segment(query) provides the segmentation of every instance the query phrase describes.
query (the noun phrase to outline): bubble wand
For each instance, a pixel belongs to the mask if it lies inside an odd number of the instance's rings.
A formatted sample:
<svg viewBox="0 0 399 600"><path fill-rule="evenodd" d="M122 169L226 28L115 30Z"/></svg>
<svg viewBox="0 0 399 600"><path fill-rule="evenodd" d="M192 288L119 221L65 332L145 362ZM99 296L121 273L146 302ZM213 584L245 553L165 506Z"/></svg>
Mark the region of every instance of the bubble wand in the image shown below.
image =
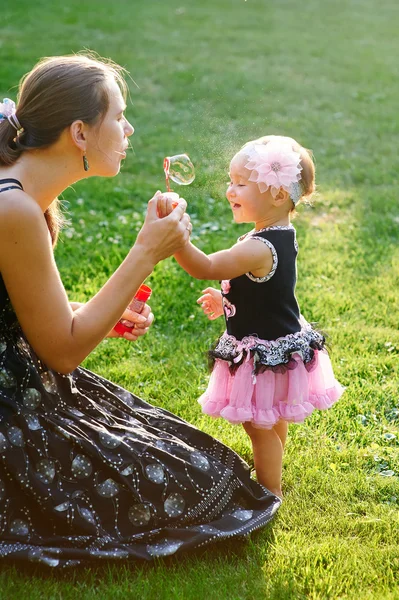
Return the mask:
<svg viewBox="0 0 399 600"><path fill-rule="evenodd" d="M194 167L190 159L187 154L180 154L169 157L165 157L163 165L165 176L167 190L166 194L172 201L172 207L175 208L178 204L179 195L171 190L169 182L170 179L180 185L188 185L194 181L195 177ZM142 284L129 305L128 308L140 314L147 300L150 298L152 291L149 286ZM115 326L114 329L119 335L123 335L125 332L132 333L135 324L125 319L121 319Z"/></svg>
<svg viewBox="0 0 399 600"><path fill-rule="evenodd" d="M186 154L180 154L178 155L164 157L163 167L165 178L167 191L165 195L169 197L172 201L172 207L175 208L178 204L179 194L171 190L170 185L170 180L171 180L180 185L189 185L195 180L195 172L194 167L188 155Z"/></svg>

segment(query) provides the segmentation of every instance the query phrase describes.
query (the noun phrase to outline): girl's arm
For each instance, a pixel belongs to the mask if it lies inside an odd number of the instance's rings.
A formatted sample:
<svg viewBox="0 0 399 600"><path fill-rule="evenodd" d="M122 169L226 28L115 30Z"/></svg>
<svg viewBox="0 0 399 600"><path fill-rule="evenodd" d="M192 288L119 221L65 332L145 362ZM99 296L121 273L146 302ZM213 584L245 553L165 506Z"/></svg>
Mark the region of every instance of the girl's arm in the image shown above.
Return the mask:
<svg viewBox="0 0 399 600"><path fill-rule="evenodd" d="M55 263L47 226L42 212L37 203L24 192L17 191L4 194L0 208L0 271L19 322L29 342L42 361L52 368L62 373L70 373L94 349L115 325L142 282L152 271L155 264L187 243L189 217L184 214L186 203L181 203L167 218L159 219L156 214L157 197L150 201L146 219L134 245L120 266L95 296L82 306L73 311L69 302Z"/></svg>
<svg viewBox="0 0 399 600"><path fill-rule="evenodd" d="M214 280L232 279L245 273L250 272L256 276L260 277L268 274L272 268L273 261L272 254L268 246L256 240L250 239L235 244L232 248L207 255L190 243L174 254L175 259L186 272L197 279Z"/></svg>

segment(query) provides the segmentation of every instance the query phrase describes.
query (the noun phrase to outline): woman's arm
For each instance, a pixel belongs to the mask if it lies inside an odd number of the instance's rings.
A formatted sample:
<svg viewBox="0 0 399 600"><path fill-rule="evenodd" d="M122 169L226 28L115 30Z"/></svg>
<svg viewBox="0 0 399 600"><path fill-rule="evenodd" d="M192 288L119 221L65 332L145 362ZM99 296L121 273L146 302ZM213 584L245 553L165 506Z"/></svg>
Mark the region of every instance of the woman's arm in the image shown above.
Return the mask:
<svg viewBox="0 0 399 600"><path fill-rule="evenodd" d="M94 297L74 312L70 305L56 266L46 223L42 211L35 201L22 191L4 193L0 207L0 270L19 322L28 340L42 361L59 372L68 373L78 366L108 333L119 319L142 282L152 271L155 264L187 243L189 217L184 214L185 203L180 204L173 213L164 219L159 219L156 214L156 197L150 201L146 219L134 245L120 266Z"/></svg>
<svg viewBox="0 0 399 600"><path fill-rule="evenodd" d="M272 254L269 248L264 244L258 241L249 239L235 244L232 248L207 255L190 243L174 254L175 259L186 272L197 279L214 280L232 279L245 273L250 272L257 276L264 276L270 272L273 263Z"/></svg>

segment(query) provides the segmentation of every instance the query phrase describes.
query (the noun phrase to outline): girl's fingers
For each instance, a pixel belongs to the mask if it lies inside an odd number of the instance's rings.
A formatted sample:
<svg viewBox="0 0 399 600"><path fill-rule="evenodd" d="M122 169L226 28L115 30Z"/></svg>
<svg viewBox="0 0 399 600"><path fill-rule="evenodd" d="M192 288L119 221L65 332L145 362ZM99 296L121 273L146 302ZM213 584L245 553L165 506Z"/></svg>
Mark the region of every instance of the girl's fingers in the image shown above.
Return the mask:
<svg viewBox="0 0 399 600"><path fill-rule="evenodd" d="M209 294L204 294L204 295L199 298L198 297L197 303L203 303L205 301L209 301L211 299L211 295Z"/></svg>
<svg viewBox="0 0 399 600"><path fill-rule="evenodd" d="M177 205L176 202L171 199L167 197L166 206L166 216L170 214L174 209Z"/></svg>

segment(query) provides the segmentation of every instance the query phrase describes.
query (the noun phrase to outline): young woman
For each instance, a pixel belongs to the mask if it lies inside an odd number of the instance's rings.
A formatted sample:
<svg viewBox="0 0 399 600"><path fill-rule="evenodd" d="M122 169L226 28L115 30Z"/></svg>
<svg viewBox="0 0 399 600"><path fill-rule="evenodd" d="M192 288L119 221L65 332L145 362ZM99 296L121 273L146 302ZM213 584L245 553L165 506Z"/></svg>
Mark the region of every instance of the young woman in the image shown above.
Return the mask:
<svg viewBox="0 0 399 600"><path fill-rule="evenodd" d="M82 55L43 59L22 81L17 105L6 99L0 106L0 557L40 562L52 566L65 566L105 558L146 558L167 555L224 538L245 534L268 523L281 501L249 477L249 469L234 452L167 411L152 406L122 388L78 366L123 317L136 323L132 334L124 334L131 342L146 332L153 318L147 305L141 315L125 310L140 285L158 262L185 247L192 227L182 199L171 215L160 219L157 208L159 193L150 200L145 222L126 258L96 295L83 306L69 302L52 255L59 228L58 195L71 184L91 175L108 177L117 175L133 128L125 117L125 84L121 69L112 63Z"/></svg>

